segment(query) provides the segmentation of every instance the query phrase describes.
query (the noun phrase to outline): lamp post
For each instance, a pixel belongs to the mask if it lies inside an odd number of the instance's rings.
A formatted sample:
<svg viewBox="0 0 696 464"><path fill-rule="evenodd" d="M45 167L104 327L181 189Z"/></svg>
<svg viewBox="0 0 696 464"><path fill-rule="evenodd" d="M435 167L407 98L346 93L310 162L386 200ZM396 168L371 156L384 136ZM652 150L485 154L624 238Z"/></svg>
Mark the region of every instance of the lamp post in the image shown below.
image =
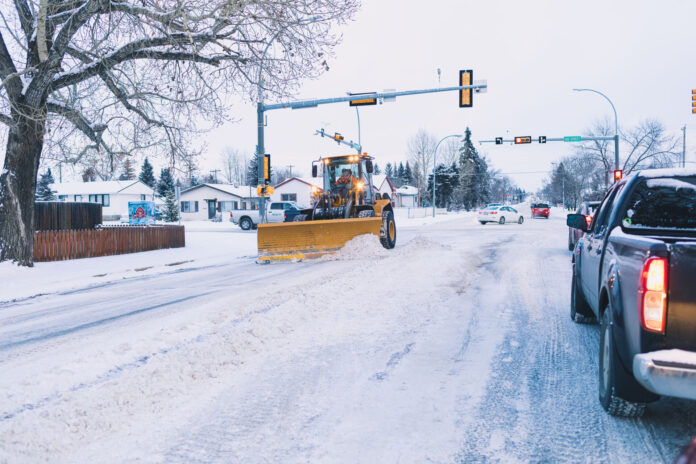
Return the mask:
<svg viewBox="0 0 696 464"><path fill-rule="evenodd" d="M592 92L598 94L608 101L613 109L615 120L615 134L614 138L615 144L615 168L616 170L620 169L619 164L619 143L618 122L617 113L614 105L610 99L604 94L596 90L590 89L579 89L575 88L572 90L580 92L587 91Z"/></svg>
<svg viewBox="0 0 696 464"><path fill-rule="evenodd" d="M318 21L322 18L316 15L315 17L304 19L291 23L289 23L282 27L275 33L267 44L260 58L259 63L257 86L258 91L257 108L257 154L256 152L258 184L264 184L264 157L265 153L264 138L264 114L263 91L263 62L270 46L279 35L289 27L303 23L310 23ZM259 207L260 223L266 223L265 197L259 196Z"/></svg>
<svg viewBox="0 0 696 464"><path fill-rule="evenodd" d="M441 143L445 140L452 137L462 137L462 134L452 134L444 137L437 143L434 151L433 158L433 181L432 200L433 204L432 208L433 219L435 216L435 208L436 176L436 157L438 148Z"/></svg>

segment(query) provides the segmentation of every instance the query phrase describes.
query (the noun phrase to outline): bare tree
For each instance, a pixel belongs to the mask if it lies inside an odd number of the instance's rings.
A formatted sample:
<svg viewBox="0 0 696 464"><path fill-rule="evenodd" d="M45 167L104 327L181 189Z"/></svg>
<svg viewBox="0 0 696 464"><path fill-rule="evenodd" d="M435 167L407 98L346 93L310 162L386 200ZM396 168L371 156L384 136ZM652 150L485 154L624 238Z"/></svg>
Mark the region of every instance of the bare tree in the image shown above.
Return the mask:
<svg viewBox="0 0 696 464"><path fill-rule="evenodd" d="M229 183L235 185L243 185L247 170L247 163L248 155L244 154L239 150L231 147L225 147L220 155L220 159L222 163L222 172L225 179Z"/></svg>
<svg viewBox="0 0 696 464"><path fill-rule="evenodd" d="M629 174L635 170L649 168L671 167L675 166L681 154L677 147L680 146L680 141L677 137L667 134L663 125L659 121L652 119L647 119L634 128L622 134L623 143L627 148L622 159L622 165L625 174Z"/></svg>
<svg viewBox="0 0 696 464"><path fill-rule="evenodd" d="M454 163L458 162L459 158L460 140L456 138L449 138L442 143L438 150L437 157L437 164L443 164L446 166L450 166Z"/></svg>
<svg viewBox="0 0 696 464"><path fill-rule="evenodd" d="M190 155L196 151L187 142L199 138L194 135L227 119L226 100L232 94L244 93L253 97L259 61L271 39L275 47L263 62L267 95L284 96L295 90L302 79L314 77L328 68L326 60L339 39L329 31L333 24L349 20L358 8L358 0L179 0L168 2L156 0L0 0L0 122L7 127L7 149L0 177L0 261L10 259L22 265L33 265L33 202L38 168L44 146L51 155L78 162L90 152L108 160L108 175L112 175L123 155L167 156L172 167L181 161L184 170L191 170ZM308 18L320 18L309 23Z"/></svg>
<svg viewBox="0 0 696 464"><path fill-rule="evenodd" d="M423 191L427 186L427 177L428 167L432 166L434 149L436 142L435 137L423 129L419 129L417 133L408 140L407 148L408 158L413 166L414 176L417 186L419 192L418 197L419 206ZM418 167L417 174L415 168Z"/></svg>

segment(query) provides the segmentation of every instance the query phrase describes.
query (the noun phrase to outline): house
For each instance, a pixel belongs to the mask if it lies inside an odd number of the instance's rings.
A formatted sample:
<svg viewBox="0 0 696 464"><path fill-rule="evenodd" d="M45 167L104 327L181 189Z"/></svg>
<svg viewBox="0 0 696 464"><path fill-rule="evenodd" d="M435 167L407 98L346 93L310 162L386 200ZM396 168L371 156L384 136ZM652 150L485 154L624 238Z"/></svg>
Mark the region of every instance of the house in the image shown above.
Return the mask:
<svg viewBox="0 0 696 464"><path fill-rule="evenodd" d="M205 220L214 218L217 212L225 213L234 210L243 209L258 209L258 198L255 187L243 186L235 186L228 184L212 184L204 183L189 188L180 192L180 208L182 220Z"/></svg>
<svg viewBox="0 0 696 464"><path fill-rule="evenodd" d="M404 185L396 190L397 193L395 207L417 207L418 188L408 185Z"/></svg>
<svg viewBox="0 0 696 464"><path fill-rule="evenodd" d="M102 215L104 221L117 220L123 215L128 215L128 201L155 201L155 191L146 184L138 180L127 180L125 181L105 181L58 183L51 184L50 188L54 191L59 201L70 202L85 202L98 203L102 205Z"/></svg>
<svg viewBox="0 0 696 464"><path fill-rule="evenodd" d="M397 190L395 186L387 175L383 174L373 174L372 178L373 180L373 185L375 189L376 193L384 194L388 194L390 198L394 199L395 194Z"/></svg>
<svg viewBox="0 0 696 464"><path fill-rule="evenodd" d="M314 187L316 192L323 193L323 180L321 177L311 178L292 177L274 186L274 192L271 196L271 201L294 201L303 207L309 207L313 205L314 201L312 198L312 187Z"/></svg>

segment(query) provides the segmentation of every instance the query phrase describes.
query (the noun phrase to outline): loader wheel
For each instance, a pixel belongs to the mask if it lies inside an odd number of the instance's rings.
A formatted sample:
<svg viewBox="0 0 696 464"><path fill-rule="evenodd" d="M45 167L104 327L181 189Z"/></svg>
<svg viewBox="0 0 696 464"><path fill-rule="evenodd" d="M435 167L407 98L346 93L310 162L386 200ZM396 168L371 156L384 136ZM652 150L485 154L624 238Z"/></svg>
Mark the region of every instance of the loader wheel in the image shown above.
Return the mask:
<svg viewBox="0 0 696 464"><path fill-rule="evenodd" d="M375 213L374 210L370 209L368 210L363 210L358 213L358 217L361 218L371 217L375 217Z"/></svg>
<svg viewBox="0 0 696 464"><path fill-rule="evenodd" d="M306 214L298 214L293 218L293 222L303 222L306 220L307 216Z"/></svg>
<svg viewBox="0 0 696 464"><path fill-rule="evenodd" d="M387 210L382 212L383 224L381 233L380 240L385 249L392 249L395 247L396 239L396 228L393 211Z"/></svg>

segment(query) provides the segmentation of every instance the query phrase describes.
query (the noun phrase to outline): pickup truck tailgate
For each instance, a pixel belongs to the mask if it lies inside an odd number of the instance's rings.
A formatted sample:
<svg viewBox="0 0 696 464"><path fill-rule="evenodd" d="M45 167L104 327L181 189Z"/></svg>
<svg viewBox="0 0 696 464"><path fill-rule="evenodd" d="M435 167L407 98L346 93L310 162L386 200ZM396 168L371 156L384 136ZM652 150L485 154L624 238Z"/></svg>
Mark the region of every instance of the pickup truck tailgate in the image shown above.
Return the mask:
<svg viewBox="0 0 696 464"><path fill-rule="evenodd" d="M668 285L669 289L667 312L666 331L666 346L693 351L696 351L696 242L683 241L672 244L670 252Z"/></svg>

